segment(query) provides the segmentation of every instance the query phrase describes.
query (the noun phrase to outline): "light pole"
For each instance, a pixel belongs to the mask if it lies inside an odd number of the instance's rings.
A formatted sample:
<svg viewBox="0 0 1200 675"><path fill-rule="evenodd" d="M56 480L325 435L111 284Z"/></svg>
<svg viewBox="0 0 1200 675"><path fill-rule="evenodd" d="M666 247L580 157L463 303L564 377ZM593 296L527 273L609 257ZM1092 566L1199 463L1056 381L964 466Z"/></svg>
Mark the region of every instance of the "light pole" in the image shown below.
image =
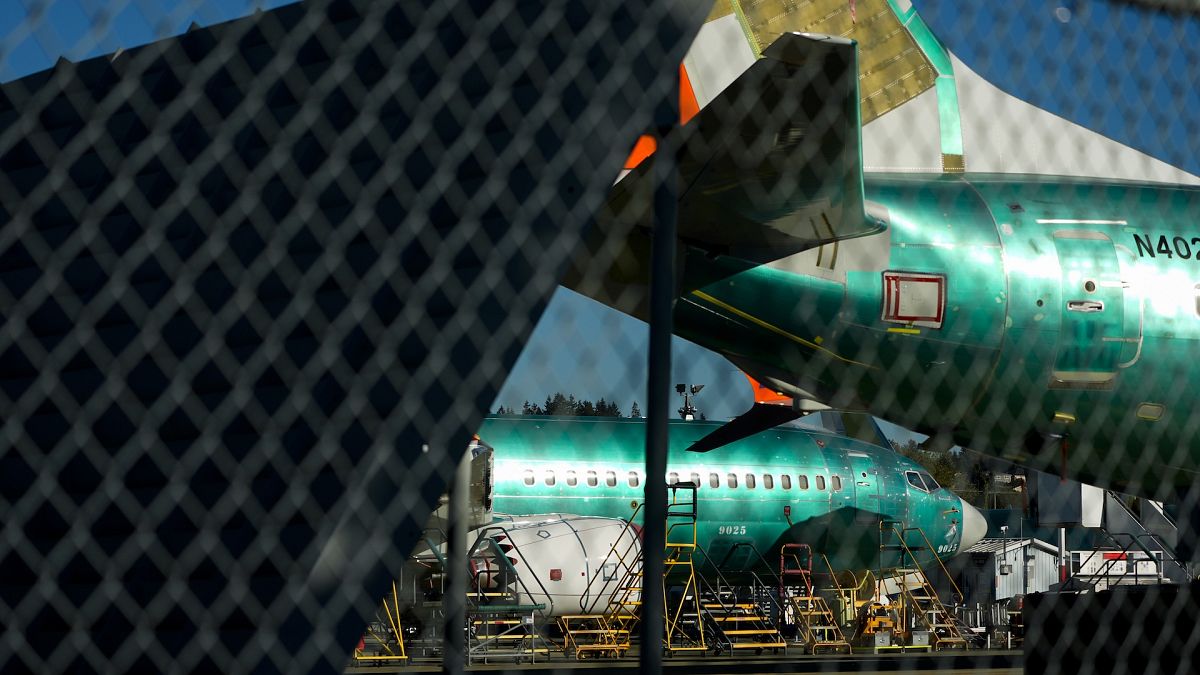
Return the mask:
<svg viewBox="0 0 1200 675"><path fill-rule="evenodd" d="M694 398L697 393L703 389L705 385L697 385L675 384L676 392L683 397L683 406L678 410L680 417L686 421L690 421L694 420L697 409L693 403Z"/></svg>
<svg viewBox="0 0 1200 675"><path fill-rule="evenodd" d="M997 584L996 593L999 594L999 576L1005 574L1005 566L1007 562L1007 536L1008 526L1003 524L1000 528L1002 539L1002 555L999 564L998 572L1000 573L997 577Z"/></svg>

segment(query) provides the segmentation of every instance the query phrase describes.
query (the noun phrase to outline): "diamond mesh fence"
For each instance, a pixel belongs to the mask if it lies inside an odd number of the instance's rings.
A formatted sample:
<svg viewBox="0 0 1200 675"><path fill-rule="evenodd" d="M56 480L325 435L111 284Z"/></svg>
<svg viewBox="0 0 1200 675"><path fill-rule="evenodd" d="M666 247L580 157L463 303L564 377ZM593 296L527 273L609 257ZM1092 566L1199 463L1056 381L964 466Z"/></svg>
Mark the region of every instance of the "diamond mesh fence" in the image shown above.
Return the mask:
<svg viewBox="0 0 1200 675"><path fill-rule="evenodd" d="M639 635L644 498L661 477L646 475L647 370L653 238L667 198L677 202L671 383L681 405L668 431L664 652L699 659L768 652L778 661L726 660L732 669L807 662L809 669L1023 667L1039 672L1190 672L1198 643L1194 557L1200 422L1189 405L1200 324L1196 93L1200 18L1187 3L720 0L716 2L372 2L353 0L255 8L234 3L31 4L0 20L0 244L0 668L5 672L167 671L288 672L412 666L444 657L451 577L466 578L465 660L624 659L649 648ZM447 559L456 508L446 493L467 448L467 570ZM929 651L927 659L892 663L894 650Z"/></svg>

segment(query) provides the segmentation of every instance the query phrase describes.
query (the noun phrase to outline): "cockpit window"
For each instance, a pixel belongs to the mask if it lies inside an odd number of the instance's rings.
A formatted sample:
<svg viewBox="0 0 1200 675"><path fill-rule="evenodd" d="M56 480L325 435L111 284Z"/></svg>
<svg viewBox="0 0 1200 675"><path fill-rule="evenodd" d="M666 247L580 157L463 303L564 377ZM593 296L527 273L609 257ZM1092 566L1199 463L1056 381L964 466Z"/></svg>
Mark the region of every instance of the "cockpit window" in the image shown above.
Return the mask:
<svg viewBox="0 0 1200 675"><path fill-rule="evenodd" d="M905 474L907 480L910 485L920 490L927 492L932 491L922 482L922 473L914 471L907 471Z"/></svg>
<svg viewBox="0 0 1200 675"><path fill-rule="evenodd" d="M937 482L928 472L920 472L920 475L924 482L926 487L930 492L938 490L941 486Z"/></svg>

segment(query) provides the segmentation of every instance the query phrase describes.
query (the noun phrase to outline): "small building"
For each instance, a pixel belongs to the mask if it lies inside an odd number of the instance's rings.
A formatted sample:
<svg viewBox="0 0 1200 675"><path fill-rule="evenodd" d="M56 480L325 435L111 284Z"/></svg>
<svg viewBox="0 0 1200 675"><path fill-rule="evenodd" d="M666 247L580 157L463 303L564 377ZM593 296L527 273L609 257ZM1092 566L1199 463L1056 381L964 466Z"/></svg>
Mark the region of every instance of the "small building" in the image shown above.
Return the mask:
<svg viewBox="0 0 1200 675"><path fill-rule="evenodd" d="M994 606L998 601L1004 601L1019 595L1045 591L1059 580L1057 548L1039 539L986 538L945 562L947 571L964 596L963 604L968 608L981 608ZM946 580L939 573L931 576L945 603L952 604L952 593Z"/></svg>

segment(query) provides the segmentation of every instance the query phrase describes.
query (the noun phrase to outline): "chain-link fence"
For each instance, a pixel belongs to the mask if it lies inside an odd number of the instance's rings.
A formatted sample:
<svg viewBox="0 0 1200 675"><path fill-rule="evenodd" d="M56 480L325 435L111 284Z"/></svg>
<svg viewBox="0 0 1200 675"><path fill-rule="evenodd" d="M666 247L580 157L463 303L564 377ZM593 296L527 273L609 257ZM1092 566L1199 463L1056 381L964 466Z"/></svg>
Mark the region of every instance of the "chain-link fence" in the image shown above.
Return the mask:
<svg viewBox="0 0 1200 675"><path fill-rule="evenodd" d="M330 671L441 658L449 578L462 573L468 597L463 649L474 660L621 659L648 648L638 629L647 487L646 421L664 413L645 385L654 273L670 281L679 418L665 433L667 506L663 650L693 659L776 651L776 662L727 661L730 667L779 668L817 652L839 654L808 668L895 668L894 650L935 652L909 667L1019 666L1022 640L1029 669L1190 672L1197 643L1193 573L1200 421L1189 406L1200 320L1196 95L1200 19L1189 5L1092 1L975 3L893 0L722 0L710 2L304 2L258 9L233 3L15 4L0 20L0 286L0 669L6 671ZM446 489L465 447L471 458L467 570L453 563ZM674 222L674 271L655 262L653 237Z"/></svg>

